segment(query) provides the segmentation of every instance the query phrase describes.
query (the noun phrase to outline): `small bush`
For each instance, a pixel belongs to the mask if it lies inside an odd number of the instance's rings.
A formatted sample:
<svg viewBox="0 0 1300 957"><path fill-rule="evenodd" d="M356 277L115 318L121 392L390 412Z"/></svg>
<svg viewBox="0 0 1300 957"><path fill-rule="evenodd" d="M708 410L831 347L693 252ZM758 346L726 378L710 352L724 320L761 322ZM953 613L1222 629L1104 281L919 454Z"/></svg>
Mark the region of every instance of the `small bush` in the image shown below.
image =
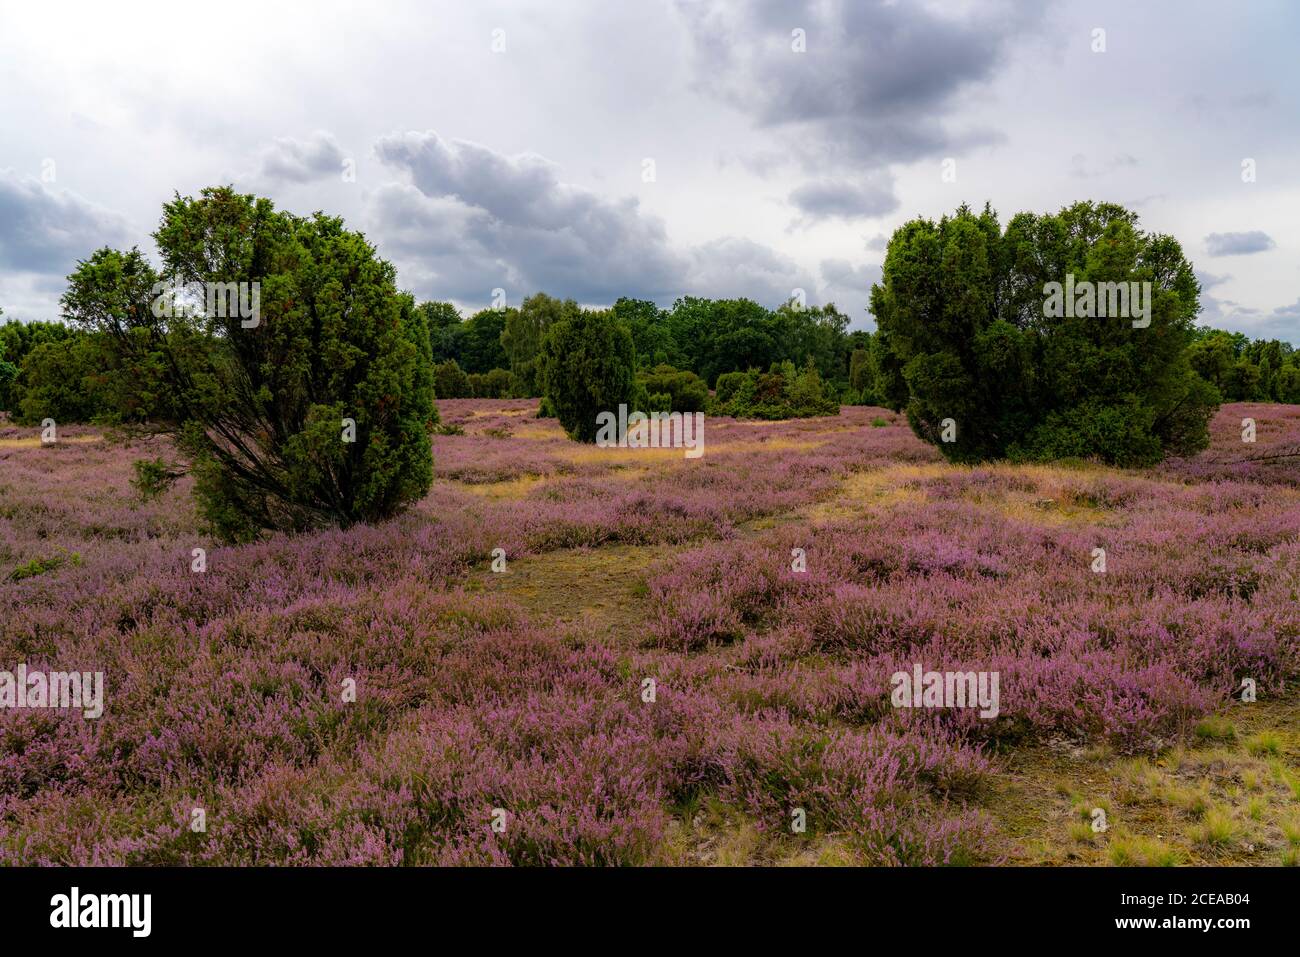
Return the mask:
<svg viewBox="0 0 1300 957"><path fill-rule="evenodd" d="M471 379L460 367L456 361L453 359L434 366L434 382L435 394L437 398L449 399L468 398L473 397L471 385Z"/></svg>
<svg viewBox="0 0 1300 957"><path fill-rule="evenodd" d="M514 379L508 370L497 368L485 373L473 373L468 376L470 391L473 398L486 398L501 399L510 397L514 391Z"/></svg>
<svg viewBox="0 0 1300 957"><path fill-rule="evenodd" d="M1270 756L1279 754L1282 749L1282 742L1280 736L1273 732L1264 731L1257 734L1248 739L1245 743L1247 751L1254 756Z"/></svg>
<svg viewBox="0 0 1300 957"><path fill-rule="evenodd" d="M1167 845L1158 840L1135 836L1112 836L1109 854L1110 863L1117 866L1167 867L1176 866L1182 862L1182 856L1178 850Z"/></svg>
<svg viewBox="0 0 1300 957"><path fill-rule="evenodd" d="M65 566L79 566L83 563L79 553L65 551L60 554L42 558L35 558L13 569L8 576L8 581L15 582L49 573Z"/></svg>
<svg viewBox="0 0 1300 957"><path fill-rule="evenodd" d="M1195 734L1198 739L1209 741L1228 741L1235 738L1235 729L1232 723L1226 718L1222 716L1210 716L1199 722L1195 728Z"/></svg>
<svg viewBox="0 0 1300 957"><path fill-rule="evenodd" d="M829 397L818 372L811 362L799 373L790 361L773 365L767 373L751 370L745 373L729 373L719 376L716 393L710 408L713 414L744 418L776 420L838 414L839 404Z"/></svg>
<svg viewBox="0 0 1300 957"><path fill-rule="evenodd" d="M650 397L650 407L640 411L671 411L687 413L704 411L709 397L707 385L700 377L689 371L678 370L670 365L662 364L649 371L638 372L638 382ZM659 404L654 404L659 396L665 397L657 400Z"/></svg>
<svg viewBox="0 0 1300 957"><path fill-rule="evenodd" d="M133 463L134 476L130 483L143 503L155 499L172 487L184 473L183 469L178 469L161 458L156 458L149 460L141 459Z"/></svg>
<svg viewBox="0 0 1300 957"><path fill-rule="evenodd" d="M1215 808L1206 811L1201 823L1191 829L1190 835L1195 843L1207 847L1224 847L1232 843L1239 831L1237 823L1223 810Z"/></svg>
<svg viewBox="0 0 1300 957"><path fill-rule="evenodd" d="M598 431L597 416L602 412L616 413L620 404L634 406L637 390L635 371L635 353L630 331L616 319L613 312L584 310L553 323L544 337L539 351L543 392L568 435L577 441L594 442Z"/></svg>

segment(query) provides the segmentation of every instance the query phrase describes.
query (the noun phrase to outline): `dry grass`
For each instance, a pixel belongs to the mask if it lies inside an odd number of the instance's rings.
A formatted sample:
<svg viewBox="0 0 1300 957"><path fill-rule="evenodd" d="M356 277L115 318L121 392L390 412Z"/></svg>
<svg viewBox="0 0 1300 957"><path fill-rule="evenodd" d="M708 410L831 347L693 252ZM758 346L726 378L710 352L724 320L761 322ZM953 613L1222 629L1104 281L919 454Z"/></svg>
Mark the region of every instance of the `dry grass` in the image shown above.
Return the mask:
<svg viewBox="0 0 1300 957"><path fill-rule="evenodd" d="M1157 866L1173 864L1294 865L1300 838L1300 694L1284 700L1233 703L1226 713L1200 723L1212 733L1197 735L1187 747L1170 749L1156 756L1118 760L1105 753L1091 753L1059 742L1015 751L1006 757L1007 773L999 776L986 808L1003 827L1008 861L1015 864L1095 864ZM1085 814L1092 807L1106 808L1108 829L1094 833Z"/></svg>

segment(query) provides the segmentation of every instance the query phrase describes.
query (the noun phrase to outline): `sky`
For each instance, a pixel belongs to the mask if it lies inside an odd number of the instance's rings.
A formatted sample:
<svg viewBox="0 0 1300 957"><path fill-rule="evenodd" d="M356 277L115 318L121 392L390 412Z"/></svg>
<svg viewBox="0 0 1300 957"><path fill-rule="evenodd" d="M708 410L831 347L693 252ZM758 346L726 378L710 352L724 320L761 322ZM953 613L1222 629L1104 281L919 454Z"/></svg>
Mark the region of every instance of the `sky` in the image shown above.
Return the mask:
<svg viewBox="0 0 1300 957"><path fill-rule="evenodd" d="M1300 344L1300 3L1146 2L697 2L693 0L412 2L30 3L0 0L0 306L6 318L53 319L74 263L104 244L155 252L151 238L166 200L221 183L270 197L283 209L340 214L397 266L399 284L423 299L449 299L468 312L491 304L498 288L509 305L538 290L597 306L627 295L668 304L681 295L746 296L773 307L801 291L809 304L834 302L856 328L873 328L867 304L891 232L907 220L990 203L1005 222L1018 211L1051 212L1080 199L1119 202L1140 214L1142 229L1176 236L1202 282L1202 323Z"/></svg>

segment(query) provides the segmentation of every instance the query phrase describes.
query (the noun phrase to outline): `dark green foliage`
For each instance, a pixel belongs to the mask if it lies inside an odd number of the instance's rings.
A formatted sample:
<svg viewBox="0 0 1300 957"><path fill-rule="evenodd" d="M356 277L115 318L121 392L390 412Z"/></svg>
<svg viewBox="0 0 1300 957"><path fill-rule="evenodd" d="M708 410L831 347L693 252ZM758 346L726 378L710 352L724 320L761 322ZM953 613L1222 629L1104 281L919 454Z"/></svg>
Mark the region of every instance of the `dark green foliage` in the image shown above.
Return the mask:
<svg viewBox="0 0 1300 957"><path fill-rule="evenodd" d="M153 271L138 252L99 251L78 265L63 300L65 313L84 328L104 334L122 366L142 364L162 371L171 408L164 423L191 462L199 511L223 537L245 541L264 529L298 530L386 518L427 492L433 477L428 431L436 421L429 328L409 297L396 292L393 269L360 234L346 230L340 219L319 214L304 218L274 209L270 201L219 188L166 204L156 240L167 277L183 283L260 283L260 322L249 328L238 313L224 317L198 309L156 315Z"/></svg>
<svg viewBox="0 0 1300 957"><path fill-rule="evenodd" d="M617 414L620 403L628 405L630 411L636 410L637 386L635 374L635 352L630 331L615 316L611 310L595 311L582 310L573 315L553 322L543 339L539 353L541 382L546 401L543 408L552 410L569 436L577 441L594 442L597 434L597 414L608 411Z"/></svg>
<svg viewBox="0 0 1300 957"><path fill-rule="evenodd" d="M171 488L178 479L184 474L184 470L176 467L160 457L152 459L141 459L133 463L134 475L130 483L142 501L149 501L156 498Z"/></svg>
<svg viewBox="0 0 1300 957"><path fill-rule="evenodd" d="M717 377L724 372L766 366L780 358L774 337L775 327L773 313L749 299L715 300L686 297L677 301L672 308L670 322L678 347L692 358L692 370L708 382L716 382Z"/></svg>
<svg viewBox="0 0 1300 957"><path fill-rule="evenodd" d="M1208 444L1207 422L1218 400L1193 373L1184 351L1192 339L1199 289L1190 267L1173 238L1139 232L1135 215L1113 204L1079 203L1054 215L1019 214L1002 230L990 208L977 216L965 207L939 221L913 220L896 231L888 247L881 283L872 289L872 307L879 325L876 388L887 406L904 403L913 430L953 460L972 461L1013 455L1019 457L1094 456L1115 464L1147 464L1167 454L1191 454ZM1135 329L1129 317L1058 316L1045 307L1046 283L1064 283L1070 273L1076 283L1151 282L1149 327ZM945 419L956 424L956 442L941 442Z"/></svg>
<svg viewBox="0 0 1300 957"><path fill-rule="evenodd" d="M508 398L515 394L513 377L509 371L504 369L494 369L485 374L470 374L469 379L472 396L476 398Z"/></svg>
<svg viewBox="0 0 1300 957"><path fill-rule="evenodd" d="M1277 401L1295 404L1300 404L1300 365L1294 364L1288 364L1280 369L1275 376L1273 382L1274 393Z"/></svg>
<svg viewBox="0 0 1300 957"><path fill-rule="evenodd" d="M10 409L9 387L18 374L18 365L6 359L7 346L3 335L4 327L0 325L0 411L6 411ZM3 316L3 309L0 309L0 316Z"/></svg>
<svg viewBox="0 0 1300 957"><path fill-rule="evenodd" d="M1135 466L1155 465L1162 457L1161 441L1154 433L1154 411L1135 397L1120 403L1090 400L1078 406L1052 412L1032 433L1032 445L1023 449L1013 446L1010 452L1014 458L1049 459L1098 457L1106 461Z"/></svg>
<svg viewBox="0 0 1300 957"><path fill-rule="evenodd" d="M49 342L59 342L72 336L75 332L64 324L55 322L20 322L8 319L0 328L0 410L17 413L19 404L18 379L23 361L30 352L40 345Z"/></svg>
<svg viewBox="0 0 1300 957"><path fill-rule="evenodd" d="M693 373L675 368L666 364L661 364L648 371L638 372L637 380L651 398L651 408L643 411L703 412L709 397L709 392L706 383ZM668 404L663 409L653 405L655 395L665 396Z"/></svg>
<svg viewBox="0 0 1300 957"><path fill-rule="evenodd" d="M445 399L468 398L473 396L470 378L460 367L456 360L452 359L434 366L434 385L436 397Z"/></svg>
<svg viewBox="0 0 1300 957"><path fill-rule="evenodd" d="M1201 328L1188 350L1188 359L1197 373L1219 391L1225 401L1297 402L1293 383L1300 372L1300 354L1288 343L1277 340L1251 340L1243 334Z"/></svg>
<svg viewBox="0 0 1300 957"><path fill-rule="evenodd" d="M675 340L670 314L649 301L624 298L617 299L612 309L619 321L627 325L632 335L639 366L645 368L666 364L682 366L684 358Z"/></svg>
<svg viewBox="0 0 1300 957"><path fill-rule="evenodd" d="M558 321L575 316L579 311L577 303L571 299L562 301L540 292L524 299L518 310L512 310L507 314L501 338L501 344L509 360L509 368L514 380L514 387L519 397L533 397L541 394L538 366L538 354L542 339L551 325Z"/></svg>
<svg viewBox="0 0 1300 957"><path fill-rule="evenodd" d="M458 357L460 328L462 321L460 314L453 304L447 302L425 301L416 306L415 310L427 328L432 362L439 363Z"/></svg>
<svg viewBox="0 0 1300 957"><path fill-rule="evenodd" d="M825 387L815 365L811 362L801 371L797 372L792 362L775 363L766 374L756 369L745 372L726 373L719 377L717 390L709 409L711 414L772 420L839 414L839 404L827 396Z"/></svg>
<svg viewBox="0 0 1300 957"><path fill-rule="evenodd" d="M75 552L70 552L61 549L58 554L45 557L34 558L27 562L14 568L7 577L8 581L15 582L42 575L59 569L66 566L80 566L83 562L81 555Z"/></svg>
<svg viewBox="0 0 1300 957"><path fill-rule="evenodd" d="M14 421L26 425L36 425L48 417L60 423L91 422L111 410L100 375L105 367L100 342L90 336L82 335L40 342L24 358L11 387Z"/></svg>
<svg viewBox="0 0 1300 957"><path fill-rule="evenodd" d="M871 338L867 336L863 345L854 348L850 354L848 387L844 390L843 397L846 404L863 405L881 405L880 397L876 391L877 376L871 350Z"/></svg>
<svg viewBox="0 0 1300 957"><path fill-rule="evenodd" d="M757 371L752 369L750 373L742 372L731 372L720 375L717 380L715 394L715 399L718 404L731 403L744 390L752 387L751 373L756 376Z"/></svg>
<svg viewBox="0 0 1300 957"><path fill-rule="evenodd" d="M501 337L508 319L515 309L481 309L462 324L456 335L457 351L454 357L466 372L485 374L496 368L508 367L509 361L501 342Z"/></svg>
<svg viewBox="0 0 1300 957"><path fill-rule="evenodd" d="M900 354L891 346L891 336L886 329L880 327L872 337L869 349L874 386L873 393L879 404L896 412L902 411L908 400L908 386L904 378ZM873 310L877 307L875 288L872 292Z"/></svg>

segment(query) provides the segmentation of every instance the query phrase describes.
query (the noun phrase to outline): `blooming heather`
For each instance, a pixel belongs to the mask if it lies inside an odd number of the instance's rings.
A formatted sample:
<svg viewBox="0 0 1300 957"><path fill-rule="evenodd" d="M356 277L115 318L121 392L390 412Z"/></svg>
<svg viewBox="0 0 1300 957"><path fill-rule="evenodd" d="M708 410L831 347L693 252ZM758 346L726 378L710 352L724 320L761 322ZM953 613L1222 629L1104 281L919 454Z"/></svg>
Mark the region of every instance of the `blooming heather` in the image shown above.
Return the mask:
<svg viewBox="0 0 1300 957"><path fill-rule="evenodd" d="M710 419L709 454L695 461L662 451L580 447L524 400L443 400L442 419L464 433L435 435L435 487L416 508L389 523L219 547L194 520L188 479L145 504L130 489L131 461L168 453L154 443L118 443L71 425L48 447L29 428L0 430L0 666L104 673L104 714L95 720L57 710L0 709L0 864L634 864L680 862L693 808L708 800L776 842L834 839L865 864L923 864L991 861L997 836L983 802L1000 766L992 751L1060 735L1146 752L1178 740L1251 677L1264 694L1300 674L1300 514L1295 465L1282 458L1243 464L1236 420L1249 413L1260 422L1253 456L1300 440L1300 416L1284 406L1225 406L1211 427L1216 443L1197 459L1129 473L1093 466L947 466L899 420L872 429L881 409L845 408L840 416L766 424ZM1000 674L1000 714L890 707L890 675L919 663L930 670ZM618 561L634 571L622 591L589 573ZM494 548L506 555L506 574L490 572ZM807 833L791 833L793 811L805 814ZM194 549L204 549L206 571L193 571ZM1093 569L1096 548L1105 549L1105 573Z"/></svg>

